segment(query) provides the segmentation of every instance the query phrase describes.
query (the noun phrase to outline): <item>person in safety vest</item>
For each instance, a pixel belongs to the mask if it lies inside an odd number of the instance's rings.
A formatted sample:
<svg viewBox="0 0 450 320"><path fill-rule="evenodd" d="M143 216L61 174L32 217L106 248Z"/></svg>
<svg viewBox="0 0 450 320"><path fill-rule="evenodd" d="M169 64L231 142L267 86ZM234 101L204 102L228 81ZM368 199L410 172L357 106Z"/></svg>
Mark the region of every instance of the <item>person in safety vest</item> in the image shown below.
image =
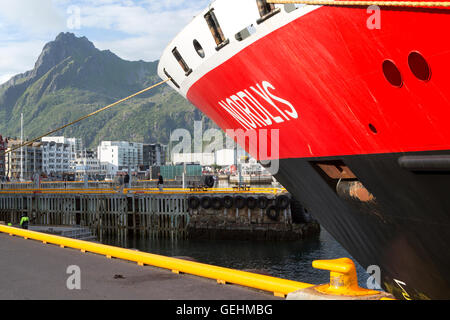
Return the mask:
<svg viewBox="0 0 450 320"><path fill-rule="evenodd" d="M27 215L23 215L20 221L20 226L24 229L28 229L29 223L29 217Z"/></svg>

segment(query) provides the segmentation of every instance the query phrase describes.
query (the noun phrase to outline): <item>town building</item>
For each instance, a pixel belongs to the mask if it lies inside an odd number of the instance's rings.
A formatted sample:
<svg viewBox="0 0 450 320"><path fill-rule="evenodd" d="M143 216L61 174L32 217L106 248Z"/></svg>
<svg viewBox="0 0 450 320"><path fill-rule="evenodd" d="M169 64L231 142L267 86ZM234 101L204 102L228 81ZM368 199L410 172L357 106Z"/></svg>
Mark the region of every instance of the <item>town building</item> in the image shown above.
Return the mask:
<svg viewBox="0 0 450 320"><path fill-rule="evenodd" d="M114 175L120 172L126 172L130 171L135 172L139 171L139 166L144 165L143 154L143 144L139 143L122 141L102 141L97 150L98 158L101 164L102 168L106 169L108 175Z"/></svg>
<svg viewBox="0 0 450 320"><path fill-rule="evenodd" d="M40 140L43 142L53 142L63 144L67 144L71 146L71 152L75 153L76 152L82 150L82 140L79 138L66 138L63 136L57 136L53 137L44 137Z"/></svg>
<svg viewBox="0 0 450 320"><path fill-rule="evenodd" d="M143 147L143 165L147 167L147 168L153 166L160 166L165 164L166 160L167 146L160 144L144 144Z"/></svg>
<svg viewBox="0 0 450 320"><path fill-rule="evenodd" d="M77 157L80 157L80 153L82 149L82 140L78 138L66 138L63 136L58 136L54 137L46 137L42 138L43 147L48 147L43 150L43 162L44 172L48 174L54 174L69 173L73 174L76 170L76 166L75 162ZM62 153L54 150L55 148L60 149L62 148L66 150ZM59 157L55 155L58 153ZM68 163L68 169L66 164Z"/></svg>
<svg viewBox="0 0 450 320"><path fill-rule="evenodd" d="M0 134L0 181L3 181L5 178L6 171L5 170L5 154L7 147L8 140L7 138L3 139L3 138Z"/></svg>
<svg viewBox="0 0 450 320"><path fill-rule="evenodd" d="M102 170L101 164L98 158L94 156L92 156L96 154L95 153L90 156L81 157L77 157L74 161L75 169L75 174L78 179L79 179L83 178L86 174L88 177L94 178L101 175L105 174L106 172Z"/></svg>
<svg viewBox="0 0 450 320"><path fill-rule="evenodd" d="M5 170L6 174L10 180L17 181L21 179L24 180L32 180L36 175L40 175L43 171L42 163L42 151L40 142L36 142L28 146L20 148L6 154L5 157ZM21 140L9 140L7 152L23 144Z"/></svg>
<svg viewBox="0 0 450 320"><path fill-rule="evenodd" d="M41 143L42 153L42 168L44 173L48 175L62 176L65 173L73 173L73 168L72 162L74 159L75 155L70 144L54 142L55 141L50 142L46 141Z"/></svg>

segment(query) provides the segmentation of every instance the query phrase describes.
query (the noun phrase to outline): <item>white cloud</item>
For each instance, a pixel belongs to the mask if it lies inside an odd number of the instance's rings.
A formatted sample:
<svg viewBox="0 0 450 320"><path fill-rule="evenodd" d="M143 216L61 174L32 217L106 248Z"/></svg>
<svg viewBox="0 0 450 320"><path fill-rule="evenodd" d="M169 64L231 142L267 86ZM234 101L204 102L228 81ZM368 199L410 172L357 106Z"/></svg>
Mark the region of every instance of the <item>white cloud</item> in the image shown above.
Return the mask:
<svg viewBox="0 0 450 320"><path fill-rule="evenodd" d="M19 29L22 34L28 34L33 36L54 31L56 29L62 29L65 25L65 19L55 7L52 0L16 0L12 1L8 0L0 0L0 17L4 22L4 24L9 24L15 29Z"/></svg>
<svg viewBox="0 0 450 320"><path fill-rule="evenodd" d="M6 42L0 43L0 83L3 83L9 80L14 75L33 69L35 63L44 46L46 41L39 40L33 41L32 41L16 43L18 42Z"/></svg>
<svg viewBox="0 0 450 320"><path fill-rule="evenodd" d="M0 85L4 84L5 83L12 78L15 74L3 74L5 75L0 75Z"/></svg>
<svg viewBox="0 0 450 320"><path fill-rule="evenodd" d="M107 1L94 1L95 5L91 5L81 6L81 20L82 28L94 28L108 30L115 32L119 32L126 35L116 39L94 38L91 39L100 49L109 49L124 59L135 60L155 60L159 58L163 50L170 41L204 6L208 2L204 0L198 1L172 0L158 1L148 1L142 2L146 5L137 5L132 2L128 3L111 0Z"/></svg>
<svg viewBox="0 0 450 320"><path fill-rule="evenodd" d="M174 13L170 12L166 12L158 14L149 14L139 17L137 15L133 22L127 23L128 17L123 17L123 19L117 22L116 29L124 33L130 34L131 36L112 40L94 39L92 40L100 49L108 49L125 59L134 60L158 60L163 50L170 41L193 17L193 13L188 11ZM151 24L145 22L152 21Z"/></svg>
<svg viewBox="0 0 450 320"><path fill-rule="evenodd" d="M65 18L54 5L52 0L17 0L13 1L5 0L0 0L0 83L4 83L15 75L32 69L42 49L47 42L59 32L64 30L65 22Z"/></svg>
<svg viewBox="0 0 450 320"><path fill-rule="evenodd" d="M108 49L127 60L138 60L153 61L159 58L163 50L173 37L197 14L211 1L209 0L53 0L0 0L0 82L12 75L32 69L45 43L52 41L59 32L66 31L74 32L79 36L87 36L100 50ZM72 6L79 7L81 20L80 29L70 30L66 27L71 15L67 8Z"/></svg>

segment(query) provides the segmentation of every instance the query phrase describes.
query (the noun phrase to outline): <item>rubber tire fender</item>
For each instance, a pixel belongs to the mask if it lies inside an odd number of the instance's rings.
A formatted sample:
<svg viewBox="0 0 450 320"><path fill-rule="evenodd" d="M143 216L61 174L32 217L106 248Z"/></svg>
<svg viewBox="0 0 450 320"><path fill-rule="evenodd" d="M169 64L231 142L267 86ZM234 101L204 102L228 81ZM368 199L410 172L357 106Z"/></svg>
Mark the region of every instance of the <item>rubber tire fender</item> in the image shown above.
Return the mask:
<svg viewBox="0 0 450 320"><path fill-rule="evenodd" d="M267 197L263 196L259 196L257 200L257 204L258 208L262 209L266 209L267 208L269 203L269 199Z"/></svg>
<svg viewBox="0 0 450 320"><path fill-rule="evenodd" d="M197 209L200 205L200 201L198 197L196 196L190 196L188 199L188 207L191 209Z"/></svg>
<svg viewBox="0 0 450 320"><path fill-rule="evenodd" d="M231 196L225 196L224 198L223 196L223 200L222 198L224 208L229 209L233 207L233 197Z"/></svg>
<svg viewBox="0 0 450 320"><path fill-rule="evenodd" d="M238 209L243 209L246 205L246 199L244 197L240 196L236 196L234 199L234 206Z"/></svg>
<svg viewBox="0 0 450 320"><path fill-rule="evenodd" d="M284 209L288 208L290 204L290 200L288 196L284 195L281 195L277 197L275 201L276 205L279 209Z"/></svg>
<svg viewBox="0 0 450 320"><path fill-rule="evenodd" d="M206 196L202 197L200 201L202 208L207 209L209 209L211 207L212 203L211 197L209 196Z"/></svg>
<svg viewBox="0 0 450 320"><path fill-rule="evenodd" d="M278 221L280 213L279 208L277 206L273 205L269 207L268 207L266 211L266 214L269 219L273 221Z"/></svg>
<svg viewBox="0 0 450 320"><path fill-rule="evenodd" d="M223 199L220 197L213 197L211 201L212 202L211 205L213 209L218 210L222 209L223 205Z"/></svg>
<svg viewBox="0 0 450 320"><path fill-rule="evenodd" d="M246 203L247 201L247 206L249 209L253 209L256 208L257 204L257 199L255 197L249 196L248 198L247 196Z"/></svg>
<svg viewBox="0 0 450 320"><path fill-rule="evenodd" d="M214 187L215 181L213 177L214 176L205 176L204 179L204 184L207 188L211 188Z"/></svg>

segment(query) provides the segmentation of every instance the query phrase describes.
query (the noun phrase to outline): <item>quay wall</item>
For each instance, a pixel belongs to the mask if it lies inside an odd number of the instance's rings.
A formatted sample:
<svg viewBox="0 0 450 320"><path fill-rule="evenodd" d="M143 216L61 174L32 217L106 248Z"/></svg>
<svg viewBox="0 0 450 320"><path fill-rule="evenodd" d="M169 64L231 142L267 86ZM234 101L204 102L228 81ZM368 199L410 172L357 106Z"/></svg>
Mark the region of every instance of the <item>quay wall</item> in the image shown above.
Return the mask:
<svg viewBox="0 0 450 320"><path fill-rule="evenodd" d="M195 191L175 189L166 189L162 190L141 188L143 189L42 189L0 190L0 220L6 224L18 225L22 215L27 214L32 225L57 226L74 226L89 227L98 238L110 236L120 237L137 236L149 238L235 239L300 239L319 233L320 226L303 207L290 197L288 193L263 190L257 190L241 192L213 189L206 189L202 191Z"/></svg>

